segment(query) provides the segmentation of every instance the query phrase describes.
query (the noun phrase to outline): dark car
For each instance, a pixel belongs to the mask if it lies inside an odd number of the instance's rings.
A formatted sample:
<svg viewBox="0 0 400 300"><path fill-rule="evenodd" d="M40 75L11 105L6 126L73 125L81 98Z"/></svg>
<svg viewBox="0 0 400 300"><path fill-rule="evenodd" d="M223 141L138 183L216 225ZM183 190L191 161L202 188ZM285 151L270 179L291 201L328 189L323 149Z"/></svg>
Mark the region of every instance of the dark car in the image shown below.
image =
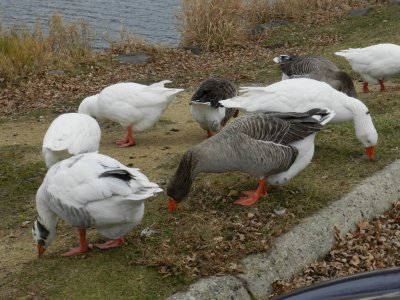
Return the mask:
<svg viewBox="0 0 400 300"><path fill-rule="evenodd" d="M353 275L326 281L313 285L273 298L273 300L347 300L354 299L358 300L387 299L400 299L400 268L398 267L360 273Z"/></svg>

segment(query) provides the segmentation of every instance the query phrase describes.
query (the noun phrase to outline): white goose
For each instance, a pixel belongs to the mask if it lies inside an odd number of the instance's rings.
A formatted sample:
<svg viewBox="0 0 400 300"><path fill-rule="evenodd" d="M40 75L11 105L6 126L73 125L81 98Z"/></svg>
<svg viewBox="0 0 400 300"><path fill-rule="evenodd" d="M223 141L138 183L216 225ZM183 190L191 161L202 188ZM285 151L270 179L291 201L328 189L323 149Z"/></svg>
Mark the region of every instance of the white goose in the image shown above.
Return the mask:
<svg viewBox="0 0 400 300"><path fill-rule="evenodd" d="M387 44L379 44L363 48L352 48L335 52L336 55L344 57L350 64L353 70L361 75L364 81L363 84L363 92L369 92L368 84L380 84L380 91L385 91L386 89L384 82L386 81L395 74L400 73L400 46L398 45L386 43Z"/></svg>
<svg viewBox="0 0 400 300"><path fill-rule="evenodd" d="M353 120L355 128L356 136L361 143L365 148L370 159L374 158L375 146L378 139L378 135L372 121L370 113L366 105L359 100L348 96L336 90L324 82L303 78L279 81L266 87L244 87L239 89L245 93L237 97L230 99L219 101L226 107L236 108L249 112L259 112L272 111L289 112L293 111L298 112L302 112L317 107L327 108L335 112L335 116L330 122L335 123L344 122Z"/></svg>
<svg viewBox="0 0 400 300"><path fill-rule="evenodd" d="M94 227L103 235L111 240L103 244L94 245L101 249L115 248L123 243L123 236L140 223L144 212L144 200L162 191L157 184L151 182L137 169L126 167L113 158L96 153L86 153L77 155L62 161L52 166L48 171L41 186L37 191L36 202L38 217L33 226L32 232L37 244L38 253L40 257L55 238L58 217L63 219L79 229L80 237L80 245L63 254L64 256L68 256L89 251L90 249L86 239L86 228Z"/></svg>
<svg viewBox="0 0 400 300"><path fill-rule="evenodd" d="M238 111L237 109L224 108L218 101L231 98L237 95L237 87L229 80L221 78L209 78L202 82L191 98L191 112L193 117L199 124L201 128L207 131L207 137L211 137L214 132L219 132L223 126L225 126L228 121L231 117L237 117Z"/></svg>
<svg viewBox="0 0 400 300"><path fill-rule="evenodd" d="M76 113L66 113L57 117L50 125L44 137L43 142L42 151L46 165L49 169L54 164L64 159L78 154L98 151L101 137L101 130L96 120L88 115Z"/></svg>
<svg viewBox="0 0 400 300"><path fill-rule="evenodd" d="M248 114L240 117L223 128L219 134L215 135L190 149L184 154L175 173L168 182L167 191L169 198L169 211L172 212L176 207L189 193L193 181L200 172L211 173L217 173L235 171L241 171L254 176L259 179L258 190L244 192L245 196L234 202L241 205L250 205L254 203L262 196L266 194L266 179L273 184L285 183L296 175L310 163L314 152L314 142L315 134L335 115L332 111L317 109L313 109L304 113L260 113Z"/></svg>
<svg viewBox="0 0 400 300"><path fill-rule="evenodd" d="M130 82L114 84L103 89L99 94L85 98L81 103L78 109L78 113L84 113L100 119L108 119L120 123L122 127L127 129L127 136L115 142L122 147L135 146L135 140L133 136L133 130L138 131L142 131L151 127L157 122L168 105L174 100L177 93L183 91L183 89L165 88L164 85L172 81L165 80L148 86Z"/></svg>

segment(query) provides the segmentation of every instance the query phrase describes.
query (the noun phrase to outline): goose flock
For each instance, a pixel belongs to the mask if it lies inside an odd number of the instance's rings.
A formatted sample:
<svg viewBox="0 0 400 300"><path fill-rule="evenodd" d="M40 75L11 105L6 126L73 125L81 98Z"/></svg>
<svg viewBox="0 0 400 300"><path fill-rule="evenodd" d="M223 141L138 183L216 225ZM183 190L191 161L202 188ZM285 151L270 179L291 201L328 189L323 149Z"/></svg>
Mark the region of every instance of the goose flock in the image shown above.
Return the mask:
<svg viewBox="0 0 400 300"><path fill-rule="evenodd" d="M256 178L258 185L254 191L246 191L234 204L251 205L267 194L267 185L278 185L287 183L312 162L316 134L330 123L354 122L355 136L365 149L369 158L374 159L378 136L370 110L357 96L351 76L324 57L281 54L273 59L283 73L282 80L267 86L238 88L233 82L224 78L208 78L201 83L188 102L193 119L207 132L207 139L193 146L183 154L175 172L169 179L166 190L169 202L168 209L171 213L189 193L196 176L201 173L244 172ZM99 153L101 130L96 120L104 119L119 123L127 132L126 136L115 142L122 148L136 146L136 141L133 132L145 130L153 126L160 118L166 109L183 89L164 87L172 81L166 80L148 85L130 82L116 83L83 100L79 106L77 113L62 114L53 121L44 136L42 152L48 171L36 194L37 218L31 231L37 244L37 253L40 258L56 236L57 220L61 218L77 228L79 233L79 246L72 249L62 255L68 256L89 251L94 247L105 250L123 245L123 237L141 222L144 212L144 201L163 191L146 177L139 169L126 167L115 159ZM351 49L335 52L348 60L354 71L359 73L364 80L363 91L368 92L368 83L380 83L381 91L385 90L384 81L400 71L400 46L389 44L380 44L360 49ZM86 238L86 228L95 227L99 233L110 240L102 244L89 244Z"/></svg>

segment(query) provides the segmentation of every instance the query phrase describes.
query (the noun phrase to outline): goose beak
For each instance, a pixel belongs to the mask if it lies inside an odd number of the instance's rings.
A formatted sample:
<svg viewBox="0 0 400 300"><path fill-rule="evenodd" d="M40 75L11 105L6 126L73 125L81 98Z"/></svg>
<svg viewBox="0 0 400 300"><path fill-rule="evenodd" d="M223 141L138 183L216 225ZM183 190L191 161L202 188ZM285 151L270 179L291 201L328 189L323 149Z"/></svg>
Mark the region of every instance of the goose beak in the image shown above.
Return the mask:
<svg viewBox="0 0 400 300"><path fill-rule="evenodd" d="M375 147L373 146L369 146L371 147L367 147L365 148L368 156L369 158L369 159L373 160L374 158L375 151Z"/></svg>
<svg viewBox="0 0 400 300"><path fill-rule="evenodd" d="M43 255L46 250L46 248L39 244L37 244L37 253L39 258Z"/></svg>
<svg viewBox="0 0 400 300"><path fill-rule="evenodd" d="M171 213L175 210L178 204L177 203L173 198L170 198L169 201L168 211Z"/></svg>

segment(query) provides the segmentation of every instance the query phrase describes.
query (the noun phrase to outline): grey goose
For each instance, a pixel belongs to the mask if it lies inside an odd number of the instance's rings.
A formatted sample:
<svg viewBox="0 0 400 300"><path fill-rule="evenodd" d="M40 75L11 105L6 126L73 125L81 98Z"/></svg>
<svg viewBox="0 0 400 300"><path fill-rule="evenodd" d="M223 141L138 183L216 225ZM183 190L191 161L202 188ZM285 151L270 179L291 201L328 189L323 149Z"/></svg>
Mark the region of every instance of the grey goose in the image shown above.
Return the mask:
<svg viewBox="0 0 400 300"><path fill-rule="evenodd" d="M186 151L182 157L179 165L174 175L168 180L167 193L169 197L169 211L172 212L175 208L189 193L195 177L200 173L217 173L239 171L247 173L259 179L257 191L244 192L248 196L239 199L234 203L242 205L250 205L257 201L260 197L266 194L266 185L265 180L270 176L278 182L281 177L283 183L292 178L299 172L306 167L311 160L314 150L314 135L334 116L334 112L323 109L313 109L304 113L257 113L247 114L235 120L229 124L217 134Z"/></svg>
<svg viewBox="0 0 400 300"><path fill-rule="evenodd" d="M316 56L300 56L284 54L274 58L273 60L278 64L280 69L282 72L282 80L296 78L309 78L325 82L332 86L334 88L348 95L348 96L357 98L357 96L352 78L345 72L341 70L332 62L324 57Z"/></svg>
<svg viewBox="0 0 400 300"><path fill-rule="evenodd" d="M218 101L234 97L237 95L237 88L235 84L229 80L222 78L208 78L202 82L192 96L190 101L191 109L191 113L195 121L199 124L201 128L207 131L207 137L211 137L215 133L220 131L223 126L225 126L229 119L233 117L237 117L238 113L238 109L227 108L223 107Z"/></svg>

